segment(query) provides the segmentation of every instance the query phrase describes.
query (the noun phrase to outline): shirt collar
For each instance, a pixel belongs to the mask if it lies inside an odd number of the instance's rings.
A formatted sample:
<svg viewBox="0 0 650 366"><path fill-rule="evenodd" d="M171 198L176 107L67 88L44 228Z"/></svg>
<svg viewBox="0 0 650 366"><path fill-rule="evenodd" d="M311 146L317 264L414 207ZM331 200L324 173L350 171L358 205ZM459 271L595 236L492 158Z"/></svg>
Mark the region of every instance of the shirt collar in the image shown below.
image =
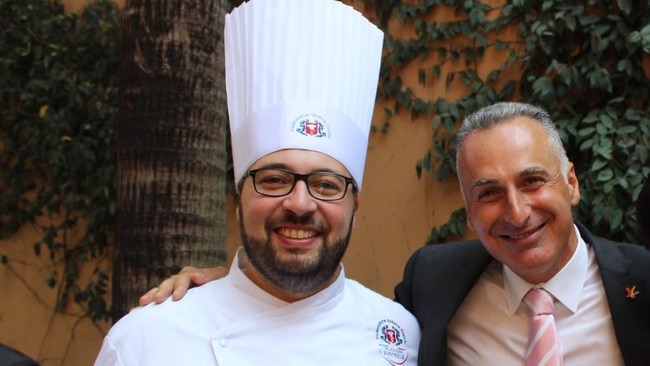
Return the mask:
<svg viewBox="0 0 650 366"><path fill-rule="evenodd" d="M571 311L575 313L579 304L580 296L587 275L589 263L587 246L578 229L574 224L574 229L578 239L577 247L568 263L554 276L547 282L539 284L531 284L520 277L508 267L503 264L504 284L506 292L509 315L513 315L519 306L525 294L533 287L542 287L551 293L560 302Z"/></svg>

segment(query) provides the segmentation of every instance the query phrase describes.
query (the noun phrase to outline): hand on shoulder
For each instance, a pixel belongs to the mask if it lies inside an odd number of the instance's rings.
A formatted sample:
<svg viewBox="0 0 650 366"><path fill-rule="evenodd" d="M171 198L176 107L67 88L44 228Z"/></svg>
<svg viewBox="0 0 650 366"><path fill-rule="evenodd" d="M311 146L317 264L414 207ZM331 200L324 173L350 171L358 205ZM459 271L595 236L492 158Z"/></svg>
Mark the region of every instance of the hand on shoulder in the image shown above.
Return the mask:
<svg viewBox="0 0 650 366"><path fill-rule="evenodd" d="M211 281L225 277L229 273L226 267L220 266L209 268L200 268L191 266L187 266L182 268L180 272L161 282L159 286L153 288L139 298L139 305L144 306L154 302L158 304L166 300L170 295L174 301L180 300L185 294L190 287L199 286Z"/></svg>

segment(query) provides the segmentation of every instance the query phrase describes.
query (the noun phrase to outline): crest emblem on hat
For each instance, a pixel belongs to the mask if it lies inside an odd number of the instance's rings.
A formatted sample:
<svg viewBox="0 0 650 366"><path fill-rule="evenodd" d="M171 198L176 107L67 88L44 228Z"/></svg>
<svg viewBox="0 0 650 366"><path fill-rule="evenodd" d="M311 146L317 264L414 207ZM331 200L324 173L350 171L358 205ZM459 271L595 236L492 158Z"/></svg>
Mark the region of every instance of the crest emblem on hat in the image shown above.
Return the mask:
<svg viewBox="0 0 650 366"><path fill-rule="evenodd" d="M294 120L295 131L303 135L311 137L328 137L329 134L327 130L327 126L323 118L319 116L311 114L301 115L295 122Z"/></svg>
<svg viewBox="0 0 650 366"><path fill-rule="evenodd" d="M386 319L379 322L376 329L376 338L379 342L379 351L381 356L393 365L404 365L408 359L408 355L406 345L406 338L404 330L395 322L389 319Z"/></svg>

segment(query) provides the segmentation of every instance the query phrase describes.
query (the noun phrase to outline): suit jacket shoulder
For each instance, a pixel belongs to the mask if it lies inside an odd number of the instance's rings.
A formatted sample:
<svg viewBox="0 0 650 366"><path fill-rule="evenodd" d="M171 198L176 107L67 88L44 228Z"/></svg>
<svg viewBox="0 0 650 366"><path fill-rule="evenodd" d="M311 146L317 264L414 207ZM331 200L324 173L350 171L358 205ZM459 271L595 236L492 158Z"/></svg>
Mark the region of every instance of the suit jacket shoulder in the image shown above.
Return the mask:
<svg viewBox="0 0 650 366"><path fill-rule="evenodd" d="M488 254L479 241L465 241L453 243L433 245L421 248L412 255L406 265L402 282L395 287L395 299L404 306L416 316L422 328L422 336L419 351L419 365L446 365L447 347L446 327L461 304L492 258Z"/></svg>

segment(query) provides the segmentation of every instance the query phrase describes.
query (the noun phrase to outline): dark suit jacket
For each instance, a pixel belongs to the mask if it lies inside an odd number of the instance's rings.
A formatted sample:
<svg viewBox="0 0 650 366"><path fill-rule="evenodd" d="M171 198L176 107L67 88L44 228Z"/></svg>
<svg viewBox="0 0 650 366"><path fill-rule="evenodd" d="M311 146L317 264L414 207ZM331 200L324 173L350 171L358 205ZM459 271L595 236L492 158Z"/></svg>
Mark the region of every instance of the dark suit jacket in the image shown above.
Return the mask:
<svg viewBox="0 0 650 366"><path fill-rule="evenodd" d="M457 310L486 267L493 259L478 241L464 241L462 242L427 246L416 251L407 262L403 280L395 289L396 300L402 304L416 316L422 328L422 337L418 357L420 366L438 366L447 364L447 339L446 328ZM626 365L650 365L650 251L639 245L613 242L593 235L580 223L576 223L582 236L587 243L591 244L594 250L611 312L617 341ZM631 299L626 296L626 287L635 286L639 292L635 299Z"/></svg>
<svg viewBox="0 0 650 366"><path fill-rule="evenodd" d="M6 345L0 344L0 366L39 366L39 364L35 361L18 351Z"/></svg>

